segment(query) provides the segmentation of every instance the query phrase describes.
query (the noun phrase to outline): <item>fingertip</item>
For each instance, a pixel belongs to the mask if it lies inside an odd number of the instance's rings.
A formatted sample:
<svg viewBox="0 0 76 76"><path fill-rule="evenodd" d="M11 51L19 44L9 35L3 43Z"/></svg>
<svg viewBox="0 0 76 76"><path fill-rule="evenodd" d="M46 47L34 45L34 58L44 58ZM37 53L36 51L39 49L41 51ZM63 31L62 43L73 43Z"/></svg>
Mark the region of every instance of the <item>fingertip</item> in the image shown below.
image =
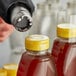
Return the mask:
<svg viewBox="0 0 76 76"><path fill-rule="evenodd" d="M0 23L4 23L5 22L0 16Z"/></svg>

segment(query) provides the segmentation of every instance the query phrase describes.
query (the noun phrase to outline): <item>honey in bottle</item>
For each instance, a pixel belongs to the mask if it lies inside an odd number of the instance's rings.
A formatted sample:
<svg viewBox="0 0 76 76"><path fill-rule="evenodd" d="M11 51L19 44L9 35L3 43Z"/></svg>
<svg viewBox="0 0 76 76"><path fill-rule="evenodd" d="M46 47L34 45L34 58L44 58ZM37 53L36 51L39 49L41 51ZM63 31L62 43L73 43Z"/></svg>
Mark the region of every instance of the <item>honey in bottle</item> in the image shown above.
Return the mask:
<svg viewBox="0 0 76 76"><path fill-rule="evenodd" d="M49 38L47 36L41 35L31 35L25 38L25 45L26 51L27 52L23 53L21 60L19 64L17 75L18 76L56 76L55 66L51 56L49 52L48 54L49 42Z"/></svg>
<svg viewBox="0 0 76 76"><path fill-rule="evenodd" d="M52 50L52 55L55 61L55 63L57 70L58 76L76 76L76 25L72 24L59 24L57 27L57 37L54 41L54 42Z"/></svg>

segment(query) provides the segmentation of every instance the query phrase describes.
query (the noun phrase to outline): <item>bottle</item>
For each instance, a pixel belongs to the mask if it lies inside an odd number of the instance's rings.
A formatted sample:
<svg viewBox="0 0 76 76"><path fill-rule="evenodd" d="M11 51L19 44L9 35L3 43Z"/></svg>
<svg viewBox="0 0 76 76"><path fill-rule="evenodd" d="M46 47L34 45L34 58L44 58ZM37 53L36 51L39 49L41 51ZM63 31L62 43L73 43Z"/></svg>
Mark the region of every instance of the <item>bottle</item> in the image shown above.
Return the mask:
<svg viewBox="0 0 76 76"><path fill-rule="evenodd" d="M67 21L67 12L66 3L64 8L62 5L60 5L58 14L57 15L57 25L60 24L68 22Z"/></svg>
<svg viewBox="0 0 76 76"><path fill-rule="evenodd" d="M32 15L34 10L34 6L31 0L0 0L0 10L1 8L0 12L0 16L8 23L14 25L15 28L19 31L23 32L29 29L32 25Z"/></svg>
<svg viewBox="0 0 76 76"><path fill-rule="evenodd" d="M23 52L24 52L24 42L23 44L24 40L25 37L23 37L24 33L22 32L20 32L16 30L15 29L12 35L11 35L9 40L10 40L11 53L10 58L10 63L14 63L19 64L19 62ZM26 31L25 33L27 34ZM18 36L19 36L19 37L18 38Z"/></svg>
<svg viewBox="0 0 76 76"><path fill-rule="evenodd" d="M7 72L7 76L16 76L17 74L18 65L16 64L5 64L3 67L3 69ZM3 76L3 75L2 74L2 76Z"/></svg>
<svg viewBox="0 0 76 76"><path fill-rule="evenodd" d="M24 53L23 53L18 69L17 76L56 76L56 72L55 69L56 71L54 64L54 63L50 54L49 52L48 54L49 42L49 38L47 36L41 35L31 35L27 37L26 36L25 43L26 52Z"/></svg>
<svg viewBox="0 0 76 76"><path fill-rule="evenodd" d="M56 20L55 19L57 25L57 16L59 12L60 4L60 0L53 0L53 3L51 7L53 12L55 16L55 18Z"/></svg>
<svg viewBox="0 0 76 76"><path fill-rule="evenodd" d="M38 2L37 7L33 15L33 23L32 21L33 25L30 29L29 32L30 35L35 34L40 34L40 30L41 24L43 17L44 14L43 13L44 11L43 10L45 6L44 3L39 3Z"/></svg>
<svg viewBox="0 0 76 76"><path fill-rule="evenodd" d="M53 44L54 39L56 37L56 30L55 30L56 29L56 20L55 20L55 14L54 14L54 11L52 10L51 4L47 4L45 3L44 9L43 10L44 10L44 15L43 15L43 19L42 19L41 26L40 26L39 30L41 30L39 31L40 32L40 34L47 35L48 37L50 37L51 41L50 44L51 45L49 49L51 49ZM52 34L52 33L54 33ZM50 36L51 35L51 36Z"/></svg>
<svg viewBox="0 0 76 76"><path fill-rule="evenodd" d="M67 4L67 22L71 23L76 24L76 0L69 0Z"/></svg>
<svg viewBox="0 0 76 76"><path fill-rule="evenodd" d="M63 24L59 24L57 27L57 37L54 41L53 47L52 50L52 55L54 59L57 70L58 76L76 76L76 25L72 24L67 23Z"/></svg>
<svg viewBox="0 0 76 76"><path fill-rule="evenodd" d="M7 76L7 71L1 68L0 69L0 76Z"/></svg>

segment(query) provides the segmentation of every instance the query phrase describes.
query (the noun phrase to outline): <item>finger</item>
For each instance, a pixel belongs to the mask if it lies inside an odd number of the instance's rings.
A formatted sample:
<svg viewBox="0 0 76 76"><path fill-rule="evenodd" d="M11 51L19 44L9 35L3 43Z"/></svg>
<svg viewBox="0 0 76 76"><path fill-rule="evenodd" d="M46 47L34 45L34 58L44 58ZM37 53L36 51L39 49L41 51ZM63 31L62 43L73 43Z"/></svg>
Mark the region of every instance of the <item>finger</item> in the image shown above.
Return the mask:
<svg viewBox="0 0 76 76"><path fill-rule="evenodd" d="M0 32L13 32L14 31L14 27L11 25L5 24L1 24L0 27Z"/></svg>
<svg viewBox="0 0 76 76"><path fill-rule="evenodd" d="M6 23L0 16L0 28L5 28L1 30L14 30L14 29L13 25Z"/></svg>
<svg viewBox="0 0 76 76"><path fill-rule="evenodd" d="M0 23L6 23L1 17L0 18Z"/></svg>
<svg viewBox="0 0 76 76"><path fill-rule="evenodd" d="M5 25L6 29L10 30L14 30L14 29L13 25L7 24L6 22L6 27Z"/></svg>

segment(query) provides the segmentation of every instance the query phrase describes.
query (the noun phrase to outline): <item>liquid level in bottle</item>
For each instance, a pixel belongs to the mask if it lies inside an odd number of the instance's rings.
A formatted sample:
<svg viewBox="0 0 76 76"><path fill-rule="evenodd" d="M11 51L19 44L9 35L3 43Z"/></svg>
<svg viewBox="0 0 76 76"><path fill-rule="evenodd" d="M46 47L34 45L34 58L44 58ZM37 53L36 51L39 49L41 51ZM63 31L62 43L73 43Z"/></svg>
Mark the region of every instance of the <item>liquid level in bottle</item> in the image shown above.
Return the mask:
<svg viewBox="0 0 76 76"><path fill-rule="evenodd" d="M27 54L27 52L23 54L20 62L17 74L17 76L56 76L56 73L54 64L50 54L47 53L46 55L40 55L42 56L38 55L40 56L36 55L31 55Z"/></svg>

